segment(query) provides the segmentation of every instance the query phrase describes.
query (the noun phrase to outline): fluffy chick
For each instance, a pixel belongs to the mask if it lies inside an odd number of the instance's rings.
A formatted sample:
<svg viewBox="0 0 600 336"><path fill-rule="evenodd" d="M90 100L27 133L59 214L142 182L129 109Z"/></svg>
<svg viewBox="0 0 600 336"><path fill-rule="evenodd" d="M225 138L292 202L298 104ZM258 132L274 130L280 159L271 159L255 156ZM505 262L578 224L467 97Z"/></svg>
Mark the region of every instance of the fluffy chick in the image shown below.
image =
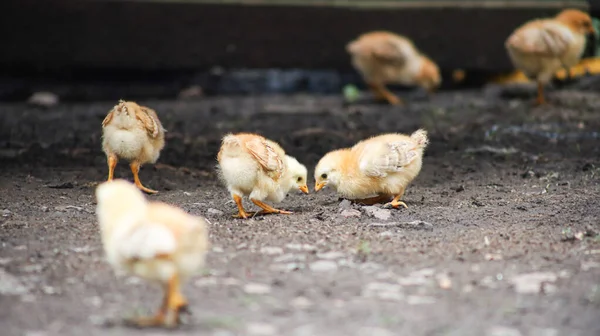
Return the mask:
<svg viewBox="0 0 600 336"><path fill-rule="evenodd" d="M113 180L114 170L120 158L129 161L131 170L134 176L135 185L145 192L154 194L158 192L143 186L138 175L141 165L156 162L165 144L164 135L165 131L155 111L147 107L141 106L135 103L120 100L107 115L102 123L103 135L102 148L107 157L109 170L108 181Z"/></svg>
<svg viewBox="0 0 600 336"><path fill-rule="evenodd" d="M209 246L207 224L204 219L191 215L176 207L161 202L147 202L142 192L129 182L122 179L101 183L96 189L97 211L103 247L109 264L119 273L129 273L159 283L164 289L165 295L160 308L156 316L135 319L132 322L139 326L176 326L179 322L179 314L186 309L187 303L180 289L181 283L190 276L198 272L204 264L206 252Z"/></svg>
<svg viewBox="0 0 600 336"><path fill-rule="evenodd" d="M346 50L350 53L353 65L360 73L378 99L384 99L394 106L403 102L385 87L386 84L400 84L410 86L418 85L431 93L441 85L441 76L437 65L430 59L418 51L410 39L390 32L382 31L376 31L361 35L355 40L347 44Z"/></svg>
<svg viewBox="0 0 600 336"><path fill-rule="evenodd" d="M351 148L340 149L326 154L318 163L315 170L315 192L326 186L331 186L343 197L364 204L373 204L388 201L393 197L392 201L386 204L396 208L401 205L407 207L405 203L400 200L407 187L420 172L422 164L422 157L429 140L425 130L419 129L409 136L396 133L379 135L359 142Z"/></svg>
<svg viewBox="0 0 600 336"><path fill-rule="evenodd" d="M553 18L532 20L517 28L508 38L505 43L508 54L514 66L520 70L529 78L537 82L538 88L536 105L545 104L544 85L548 83L559 69L572 67L578 63L585 49L586 33L595 33L590 16L582 11L573 9L565 9Z"/></svg>
<svg viewBox="0 0 600 336"><path fill-rule="evenodd" d="M296 187L304 193L308 193L306 168L294 158L286 155L284 151L278 144L259 135L248 133L240 133L236 134L229 134L223 137L221 147L217 157L219 176L230 192L238 208L238 218L247 218L253 214L245 211L242 204L242 196L248 196L251 201L262 209L261 214L273 213L286 214L291 214L291 212L277 209L263 202L265 200L276 202L281 202L292 188Z"/></svg>

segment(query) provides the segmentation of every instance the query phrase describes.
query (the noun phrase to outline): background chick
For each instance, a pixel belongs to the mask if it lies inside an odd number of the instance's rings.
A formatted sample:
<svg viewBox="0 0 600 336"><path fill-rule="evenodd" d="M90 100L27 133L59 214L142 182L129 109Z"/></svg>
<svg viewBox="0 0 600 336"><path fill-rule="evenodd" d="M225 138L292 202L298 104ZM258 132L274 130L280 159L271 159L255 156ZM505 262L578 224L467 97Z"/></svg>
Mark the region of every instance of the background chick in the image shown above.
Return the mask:
<svg viewBox="0 0 600 336"><path fill-rule="evenodd" d="M508 38L505 45L512 63L529 78L537 82L538 88L536 105L545 104L544 87L552 78L555 72L564 67L569 68L578 63L584 51L587 33L595 33L590 16L582 11L573 9L565 9L553 18L532 20L517 28Z"/></svg>
<svg viewBox="0 0 600 336"><path fill-rule="evenodd" d="M349 43L346 47L351 56L353 66L358 70L378 99L386 99L390 104L399 104L403 102L385 87L386 84L400 84L410 86L417 85L425 89L429 92L433 92L441 83L441 77L437 65L427 57L419 52L414 45L408 38L384 31L376 31L361 35L359 38Z"/></svg>
<svg viewBox="0 0 600 336"><path fill-rule="evenodd" d="M115 168L119 159L124 159L130 162L130 167L134 177L135 185L145 192L150 193L157 193L157 191L144 187L141 182L138 175L141 165L156 162L165 144L164 135L165 131L155 111L149 108L139 105L134 102L121 101L111 110L102 122L103 132L103 138L102 147L107 157L109 170L108 181L113 179Z"/></svg>
<svg viewBox="0 0 600 336"><path fill-rule="evenodd" d="M326 154L318 163L315 170L315 190L318 191L327 185L331 185L342 197L366 204L373 204L388 201L393 197L392 201L388 204L396 208L400 205L407 207L405 203L400 200L408 186L421 170L423 153L428 143L428 138L425 130L419 129L409 136L396 133L379 135L359 142L351 148L340 149Z"/></svg>
<svg viewBox="0 0 600 336"><path fill-rule="evenodd" d="M187 303L181 292L180 283L200 270L204 264L206 252L209 246L207 225L204 219L190 215L176 207L161 202L147 202L142 192L129 182L122 180L101 183L96 189L97 211L103 246L109 264L117 271L131 274L157 282L163 286L165 294L162 304L156 316L132 320L138 326L173 326L179 323L179 313L186 308Z"/></svg>
<svg viewBox="0 0 600 336"><path fill-rule="evenodd" d="M306 168L295 159L286 155L284 151L278 144L259 135L249 133L227 134L222 140L222 145L217 157L219 165L219 174L221 179L228 188L238 208L238 218L246 218L252 214L245 211L242 204L242 196L248 196L252 202L262 209L261 213L268 213L291 214L291 212L277 209L263 202L265 200L276 202L281 202L292 187L295 186L303 192L308 193L306 183L307 175Z"/></svg>

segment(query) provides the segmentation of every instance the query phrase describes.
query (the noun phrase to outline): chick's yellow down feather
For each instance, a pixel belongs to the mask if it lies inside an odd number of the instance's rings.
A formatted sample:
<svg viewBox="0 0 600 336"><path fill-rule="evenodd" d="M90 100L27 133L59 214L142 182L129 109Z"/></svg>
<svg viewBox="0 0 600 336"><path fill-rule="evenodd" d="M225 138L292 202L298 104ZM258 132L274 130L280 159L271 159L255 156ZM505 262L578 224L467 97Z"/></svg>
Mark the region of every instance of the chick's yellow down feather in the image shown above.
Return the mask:
<svg viewBox="0 0 600 336"><path fill-rule="evenodd" d="M165 142L164 135L165 131L155 111L149 108L141 106L134 102L120 100L107 115L102 123L103 136L102 147L107 157L109 170L108 181L113 179L115 167L120 159L130 161L130 167L134 176L134 182L140 189L148 193L157 193L157 191L144 187L141 182L138 175L141 165L148 163L154 163L159 159L160 151L164 148Z"/></svg>
<svg viewBox="0 0 600 336"><path fill-rule="evenodd" d="M326 186L332 186L342 197L366 204L372 204L393 199L389 204L395 207L407 205L400 200L408 186L420 172L422 165L422 157L425 149L428 144L428 138L425 130L419 129L409 136L397 133L379 135L359 142L352 147L336 150L326 154L318 163L315 169L315 191L319 190Z"/></svg>
<svg viewBox="0 0 600 336"><path fill-rule="evenodd" d="M543 88L552 78L555 73L562 68L570 68L578 63L584 51L587 33L595 33L590 16L582 11L573 9L565 9L553 18L531 20L519 27L506 39L505 46L513 65L520 70L529 78L536 81L538 85L538 92L536 104L545 104Z"/></svg>
<svg viewBox="0 0 600 336"><path fill-rule="evenodd" d="M209 247L207 222L203 218L193 216L178 208L164 203L147 201L141 191L134 185L124 180L117 179L100 184L96 189L97 213L103 246L108 263L119 273L131 274L160 284L164 289L165 297L157 315L149 318L135 319L135 323L142 326L153 326L158 325L173 326L179 322L179 313L188 306L180 290L181 282L200 271L204 264L206 251Z"/></svg>
<svg viewBox="0 0 600 336"><path fill-rule="evenodd" d="M346 49L351 56L351 60L353 65L367 83L378 98L387 100L391 104L399 104L403 102L385 87L386 84L400 84L410 86L419 86L431 92L438 88L441 83L441 77L438 67L431 59L419 52L410 39L387 31L376 31L363 34L346 45Z"/></svg>
<svg viewBox="0 0 600 336"><path fill-rule="evenodd" d="M284 150L275 142L256 134L248 133L239 133L237 134L229 134L223 137L221 147L217 156L219 176L228 189L237 205L239 218L247 218L251 214L245 211L242 204L242 197L248 196L251 201L262 209L261 213L269 213L290 214L292 212L276 209L262 201L281 202L292 188L296 187L304 193L308 193L308 188L306 184L307 174L307 169L294 158L285 154Z"/></svg>

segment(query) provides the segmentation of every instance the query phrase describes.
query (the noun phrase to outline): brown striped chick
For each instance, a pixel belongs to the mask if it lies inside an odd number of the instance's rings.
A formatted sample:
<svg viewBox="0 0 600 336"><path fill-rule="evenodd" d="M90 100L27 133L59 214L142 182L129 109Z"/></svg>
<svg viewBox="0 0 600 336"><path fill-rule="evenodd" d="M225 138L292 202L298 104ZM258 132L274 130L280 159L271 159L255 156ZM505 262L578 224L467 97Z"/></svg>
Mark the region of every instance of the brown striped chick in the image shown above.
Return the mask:
<svg viewBox="0 0 600 336"><path fill-rule="evenodd" d="M206 251L209 247L207 222L200 217L193 216L178 208L161 202L148 202L140 190L131 183L118 179L100 184L96 189L97 211L103 247L109 264L119 273L131 274L160 284L163 288L165 295L158 313L154 317L137 318L131 321L138 326L176 326L179 322L179 314L187 308L187 302L181 292L181 283L199 271L204 265Z"/></svg>
<svg viewBox="0 0 600 336"><path fill-rule="evenodd" d="M409 136L397 133L379 135L359 142L351 148L340 149L326 154L318 163L315 170L315 192L326 186L331 186L343 197L359 203L370 204L392 201L386 204L396 208L401 205L407 207L405 203L400 200L408 186L419 173L422 165L422 157L425 149L428 144L428 138L425 130L419 129Z"/></svg>
<svg viewBox="0 0 600 336"><path fill-rule="evenodd" d="M261 214L275 213L282 214L291 214L291 212L274 208L264 202L265 200L273 202L281 202L292 188L297 188L303 192L308 193L306 168L294 158L286 155L284 151L278 144L259 135L249 133L227 134L222 141L222 145L217 157L219 176L230 192L238 208L237 218L247 218L253 214L245 211L242 204L242 197L247 196L256 205L262 209Z"/></svg>
<svg viewBox="0 0 600 336"><path fill-rule="evenodd" d="M562 68L570 68L578 63L585 49L586 33L595 33L590 16L582 11L573 9L565 9L553 18L532 20L517 28L508 38L505 43L508 54L514 66L521 71L529 78L536 81L538 87L536 105L545 104L544 87L553 77L556 72Z"/></svg>
<svg viewBox="0 0 600 336"><path fill-rule="evenodd" d="M165 142L164 135L165 131L155 111L149 108L130 102L120 100L118 104L111 110L102 122L103 134L102 148L106 155L109 169L108 182L113 179L115 166L120 158L130 162L130 168L133 174L135 185L145 192L154 194L158 192L143 186L138 175L141 165L148 163L154 163L159 159L160 151L164 148Z"/></svg>
<svg viewBox="0 0 600 336"><path fill-rule="evenodd" d="M367 83L378 99L386 99L392 105L402 104L402 100L385 88L385 84L400 84L408 86L419 86L431 93L441 85L441 78L438 66L429 58L419 52L410 39L390 32L382 31L376 31L361 35L359 38L347 44L346 50L350 53L353 65Z"/></svg>

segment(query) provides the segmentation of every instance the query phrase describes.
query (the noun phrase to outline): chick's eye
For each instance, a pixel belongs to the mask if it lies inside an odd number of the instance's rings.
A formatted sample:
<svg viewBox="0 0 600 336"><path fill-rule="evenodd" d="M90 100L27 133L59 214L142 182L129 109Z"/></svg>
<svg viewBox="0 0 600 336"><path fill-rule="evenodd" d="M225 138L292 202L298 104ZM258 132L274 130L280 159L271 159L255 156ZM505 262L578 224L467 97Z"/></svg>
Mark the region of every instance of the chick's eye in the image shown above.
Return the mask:
<svg viewBox="0 0 600 336"><path fill-rule="evenodd" d="M327 173L326 175L325 173L321 175L321 178L326 179L327 177Z"/></svg>
<svg viewBox="0 0 600 336"><path fill-rule="evenodd" d="M302 177L298 177L297 180L297 182L301 182L302 181Z"/></svg>

